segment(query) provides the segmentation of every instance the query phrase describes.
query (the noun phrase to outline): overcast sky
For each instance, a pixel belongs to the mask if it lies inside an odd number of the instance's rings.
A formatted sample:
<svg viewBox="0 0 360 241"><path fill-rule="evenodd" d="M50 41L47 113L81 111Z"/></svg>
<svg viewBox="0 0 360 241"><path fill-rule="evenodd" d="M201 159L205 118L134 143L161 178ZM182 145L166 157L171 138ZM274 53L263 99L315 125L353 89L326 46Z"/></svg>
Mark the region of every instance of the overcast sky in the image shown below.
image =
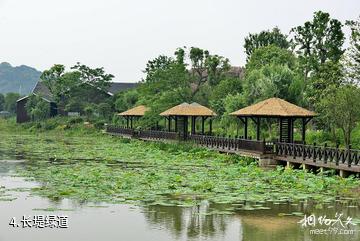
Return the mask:
<svg viewBox="0 0 360 241"><path fill-rule="evenodd" d="M230 59L232 65L245 65L245 56L243 47L244 37L249 33L254 33L277 26L287 34L292 27L300 25L311 18L314 11L321 10L329 12L331 16L342 21L357 18L360 14L360 0L216 0L97 0L0 0L0 61L5 61L15 65L25 64L36 68L42 71L56 63L72 66L78 61L93 67L105 67L106 71L115 75L115 81L128 82L135 82L140 80L147 61L161 54L172 55L176 48L182 46L194 46L208 49L210 53L222 55Z"/></svg>

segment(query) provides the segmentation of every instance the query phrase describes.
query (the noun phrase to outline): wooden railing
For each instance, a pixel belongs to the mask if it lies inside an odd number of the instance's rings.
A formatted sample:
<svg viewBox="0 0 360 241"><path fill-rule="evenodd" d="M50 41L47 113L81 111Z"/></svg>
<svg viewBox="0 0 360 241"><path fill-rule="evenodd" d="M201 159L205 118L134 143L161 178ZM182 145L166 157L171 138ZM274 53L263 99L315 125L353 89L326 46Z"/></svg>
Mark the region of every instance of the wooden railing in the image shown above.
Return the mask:
<svg viewBox="0 0 360 241"><path fill-rule="evenodd" d="M133 136L135 130L130 128L123 127L117 126L112 126L110 125L106 127L106 131L110 133L114 133L117 134Z"/></svg>
<svg viewBox="0 0 360 241"><path fill-rule="evenodd" d="M287 143L275 143L275 154L279 156L287 156L295 158L301 158L305 161L306 160L311 160L314 162L330 163L334 163L337 165L341 164L345 164L349 167L359 165L360 157L360 150L355 150L350 148L348 149L341 149L337 147L336 148L332 147L322 146L324 147L314 145L310 145Z"/></svg>
<svg viewBox="0 0 360 241"><path fill-rule="evenodd" d="M179 139L179 133L175 132L160 131L154 130L140 130L136 132L136 137L140 138L149 139L160 140L162 139L177 140Z"/></svg>
<svg viewBox="0 0 360 241"><path fill-rule="evenodd" d="M137 130L129 128L116 126L107 126L107 132L112 133L129 136L133 138L139 138L150 139L159 140L164 139L175 140L179 139L179 134L176 132L171 132L155 130Z"/></svg>
<svg viewBox="0 0 360 241"><path fill-rule="evenodd" d="M203 146L217 149L222 150L241 151L241 150L257 152L258 153L274 153L274 144L271 142L260 141L254 140L250 140L237 138L225 137L214 136L200 135L193 134L188 136L188 140L192 141L196 144Z"/></svg>

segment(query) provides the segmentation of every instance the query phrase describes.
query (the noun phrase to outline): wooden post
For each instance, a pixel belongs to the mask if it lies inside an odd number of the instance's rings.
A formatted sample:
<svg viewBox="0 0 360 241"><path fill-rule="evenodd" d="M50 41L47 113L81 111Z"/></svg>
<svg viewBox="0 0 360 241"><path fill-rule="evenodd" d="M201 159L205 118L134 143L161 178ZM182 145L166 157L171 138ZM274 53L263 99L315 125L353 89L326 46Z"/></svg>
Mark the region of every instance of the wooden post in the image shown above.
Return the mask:
<svg viewBox="0 0 360 241"><path fill-rule="evenodd" d="M288 142L292 143L290 142L292 142L291 138L292 140L291 135L292 135L291 130L292 129L291 125L292 121L291 118L288 118Z"/></svg>
<svg viewBox="0 0 360 241"><path fill-rule="evenodd" d="M129 128L129 118L130 117L126 116L126 127Z"/></svg>
<svg viewBox="0 0 360 241"><path fill-rule="evenodd" d="M130 120L130 126L132 130L133 128L133 117L131 115Z"/></svg>
<svg viewBox="0 0 360 241"><path fill-rule="evenodd" d="M260 138L260 119L258 116L257 121L257 139L259 142Z"/></svg>
<svg viewBox="0 0 360 241"><path fill-rule="evenodd" d="M283 142L282 135L283 135L282 130L282 119L280 116L279 121L279 142Z"/></svg>
<svg viewBox="0 0 360 241"><path fill-rule="evenodd" d="M350 143L347 149L347 161L348 167L351 167L351 148L352 148Z"/></svg>
<svg viewBox="0 0 360 241"><path fill-rule="evenodd" d="M204 131L206 130L204 130L205 122L205 118L206 117L202 116L202 127L201 131L202 135L204 135Z"/></svg>
<svg viewBox="0 0 360 241"><path fill-rule="evenodd" d="M176 115L175 117L175 132L179 131L178 130L178 119Z"/></svg>
<svg viewBox="0 0 360 241"><path fill-rule="evenodd" d="M196 132L195 128L196 130L196 122L195 124L196 120L196 118L197 117L193 116L191 118L191 134L195 134Z"/></svg>
<svg viewBox="0 0 360 241"><path fill-rule="evenodd" d="M188 135L188 116L184 116L183 119L184 117L184 140L186 140Z"/></svg>
<svg viewBox="0 0 360 241"><path fill-rule="evenodd" d="M209 124L209 134L212 135L212 120L210 117Z"/></svg>
<svg viewBox="0 0 360 241"><path fill-rule="evenodd" d="M244 139L247 139L248 137L248 119L249 118L245 117L244 128Z"/></svg>
<svg viewBox="0 0 360 241"><path fill-rule="evenodd" d="M306 127L306 119L304 118L302 118L302 142L305 146L305 141Z"/></svg>
<svg viewBox="0 0 360 241"><path fill-rule="evenodd" d="M171 132L171 116L169 116L168 119L168 131Z"/></svg>

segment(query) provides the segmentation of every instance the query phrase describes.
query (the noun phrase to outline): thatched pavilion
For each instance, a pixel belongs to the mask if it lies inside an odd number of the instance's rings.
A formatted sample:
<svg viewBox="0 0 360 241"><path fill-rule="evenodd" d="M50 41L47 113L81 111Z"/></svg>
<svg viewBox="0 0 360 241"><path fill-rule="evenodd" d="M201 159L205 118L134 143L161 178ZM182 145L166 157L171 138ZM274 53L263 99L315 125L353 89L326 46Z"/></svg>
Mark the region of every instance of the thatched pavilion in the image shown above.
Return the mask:
<svg viewBox="0 0 360 241"><path fill-rule="evenodd" d="M279 142L285 142L290 143L294 142L294 122L297 118L302 120L302 142L305 143L305 139L306 125L316 114L316 113L290 103L286 101L279 98L271 98L231 113L230 115L236 116L243 122L244 126L244 138L247 139L248 137L248 119L253 120L256 125L256 139L259 140L260 138L260 124L261 118L269 119L271 118L275 118L279 120Z"/></svg>
<svg viewBox="0 0 360 241"><path fill-rule="evenodd" d="M212 129L212 121L211 117L216 116L216 113L210 109L206 107L194 102L190 104L186 103L186 102L171 108L161 113L160 115L168 119L168 130L171 131L172 129L171 124L173 119L175 122L175 131L180 132L185 139L188 132L188 119L191 118L191 133L194 134L196 133L196 119L200 117L202 122L201 129L201 134L205 134L205 122L209 117L209 131L211 135Z"/></svg>
<svg viewBox="0 0 360 241"><path fill-rule="evenodd" d="M126 120L126 124L127 128L133 128L133 119L137 119L143 116L144 116L145 112L149 110L147 107L143 105L138 105L140 106L135 107L120 113L117 115L124 117ZM130 126L129 124L130 121Z"/></svg>

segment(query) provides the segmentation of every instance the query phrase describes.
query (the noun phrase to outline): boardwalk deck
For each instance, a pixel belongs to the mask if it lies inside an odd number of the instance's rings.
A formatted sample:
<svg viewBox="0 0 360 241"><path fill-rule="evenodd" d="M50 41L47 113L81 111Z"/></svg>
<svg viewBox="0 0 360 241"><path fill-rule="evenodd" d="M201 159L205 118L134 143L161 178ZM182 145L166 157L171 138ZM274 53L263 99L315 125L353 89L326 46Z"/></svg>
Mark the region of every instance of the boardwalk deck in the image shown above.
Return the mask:
<svg viewBox="0 0 360 241"><path fill-rule="evenodd" d="M331 169L355 173L360 173L360 150L348 149L343 149L324 146L308 145L289 143L276 143L236 138L200 135L193 134L188 136L187 141L209 149L225 153L230 153L258 159L270 159L277 161L299 164L303 164L308 166ZM145 130L140 130L136 131L132 129L115 127L108 127L107 132L113 135L119 135L128 138L135 138L147 141L168 141L172 142L180 140L177 132L172 132Z"/></svg>

